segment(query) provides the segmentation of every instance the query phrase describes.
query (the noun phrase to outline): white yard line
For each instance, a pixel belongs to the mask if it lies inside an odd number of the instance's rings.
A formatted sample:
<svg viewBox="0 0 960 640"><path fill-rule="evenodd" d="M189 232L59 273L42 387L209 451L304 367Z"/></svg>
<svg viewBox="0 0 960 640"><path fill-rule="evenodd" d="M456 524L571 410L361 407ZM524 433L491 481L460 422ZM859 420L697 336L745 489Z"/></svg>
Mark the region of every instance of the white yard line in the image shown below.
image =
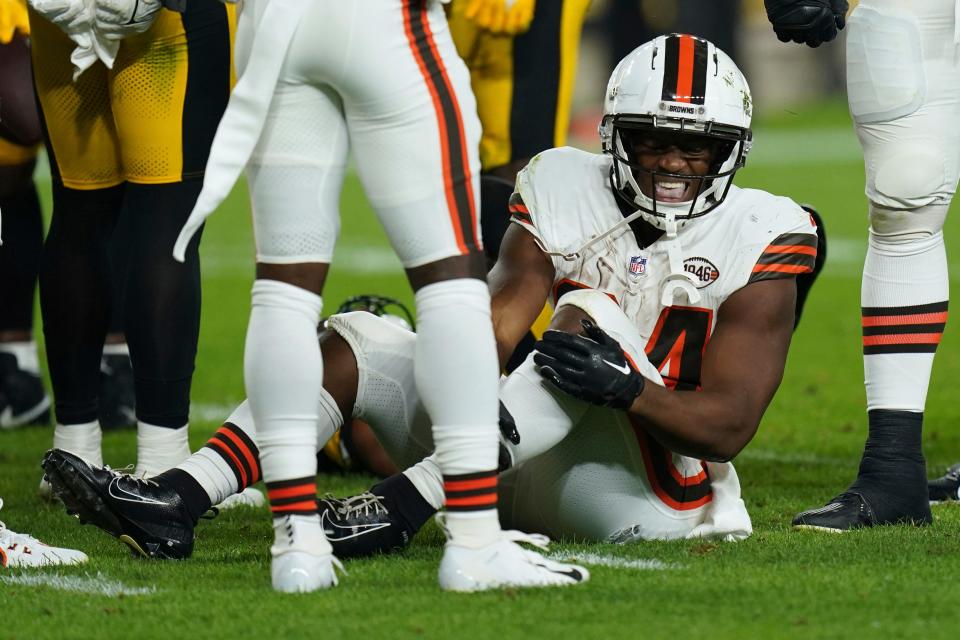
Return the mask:
<svg viewBox="0 0 960 640"><path fill-rule="evenodd" d="M126 585L119 581L109 579L99 574L95 576L67 576L54 573L24 573L22 574L0 576L0 583L7 585L39 587L48 587L59 590L114 598L155 594L158 590L154 587L134 587Z"/></svg>
<svg viewBox="0 0 960 640"><path fill-rule="evenodd" d="M646 570L666 570L682 568L680 564L668 563L655 559L627 559L614 556L586 552L582 553L572 552L555 552L546 556L550 559L560 562L573 562L596 566L602 566L623 569Z"/></svg>

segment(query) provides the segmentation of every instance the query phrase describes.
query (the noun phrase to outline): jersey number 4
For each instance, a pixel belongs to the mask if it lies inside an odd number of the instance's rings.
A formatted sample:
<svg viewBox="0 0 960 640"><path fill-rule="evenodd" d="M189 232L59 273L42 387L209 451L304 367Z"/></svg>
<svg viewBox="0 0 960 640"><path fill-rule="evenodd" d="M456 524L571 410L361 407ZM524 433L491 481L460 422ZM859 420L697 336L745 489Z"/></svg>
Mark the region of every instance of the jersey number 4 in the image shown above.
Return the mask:
<svg viewBox="0 0 960 640"><path fill-rule="evenodd" d="M709 338L712 325L713 310L695 307L672 306L663 309L646 347L647 358L660 372L667 388L681 390L696 390L699 386L704 352Z"/></svg>

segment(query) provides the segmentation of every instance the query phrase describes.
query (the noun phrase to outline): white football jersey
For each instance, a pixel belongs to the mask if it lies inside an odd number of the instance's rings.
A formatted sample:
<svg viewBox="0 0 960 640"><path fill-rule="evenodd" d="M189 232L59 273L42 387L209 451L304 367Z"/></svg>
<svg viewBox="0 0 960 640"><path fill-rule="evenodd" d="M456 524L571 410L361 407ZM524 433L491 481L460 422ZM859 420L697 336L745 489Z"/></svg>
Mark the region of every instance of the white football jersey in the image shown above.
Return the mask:
<svg viewBox="0 0 960 640"><path fill-rule="evenodd" d="M566 292L580 287L606 291L635 324L646 343L646 353L671 388L694 389L699 385L701 358L717 320L717 311L728 296L752 282L812 272L816 254L816 228L811 216L789 198L775 196L763 191L732 186L724 202L713 211L684 225L678 232L684 270L692 276L702 299L692 305L683 297L668 308L660 302L664 280L671 273L663 236L644 248L633 230L644 222L626 226L586 249L576 261L551 255L555 271L553 304ZM612 158L566 147L548 150L535 157L519 175L510 207L512 220L533 234L545 252L564 254L575 253L588 241L606 231L633 211L629 208L624 213L611 185Z"/></svg>

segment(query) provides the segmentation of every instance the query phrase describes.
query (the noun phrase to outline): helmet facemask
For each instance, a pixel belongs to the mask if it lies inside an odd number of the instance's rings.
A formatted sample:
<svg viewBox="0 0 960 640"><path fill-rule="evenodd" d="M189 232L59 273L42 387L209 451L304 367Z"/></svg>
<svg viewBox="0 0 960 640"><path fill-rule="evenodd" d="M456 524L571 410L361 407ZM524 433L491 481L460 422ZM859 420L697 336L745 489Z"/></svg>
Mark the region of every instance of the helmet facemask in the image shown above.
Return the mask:
<svg viewBox="0 0 960 640"><path fill-rule="evenodd" d="M655 227L669 231L683 226L687 221L702 216L716 208L726 198L734 173L744 165L751 135L749 130L713 122L700 122L681 118L618 114L605 116L601 126L601 135L604 151L612 156L614 165L614 186L621 196L638 207L642 217ZM679 174L643 167L636 159L635 146L645 138L692 152L707 146L711 147L710 165L703 175ZM666 201L656 196L656 183L665 181L693 184L693 192L688 188L681 201Z"/></svg>

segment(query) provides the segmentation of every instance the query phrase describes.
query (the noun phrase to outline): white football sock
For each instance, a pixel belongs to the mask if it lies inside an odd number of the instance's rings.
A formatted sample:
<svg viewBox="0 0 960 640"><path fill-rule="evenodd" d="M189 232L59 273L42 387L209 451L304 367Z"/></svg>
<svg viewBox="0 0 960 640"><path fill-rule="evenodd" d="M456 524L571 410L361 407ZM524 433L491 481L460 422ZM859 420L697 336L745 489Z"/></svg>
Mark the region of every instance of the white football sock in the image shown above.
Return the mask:
<svg viewBox="0 0 960 640"><path fill-rule="evenodd" d="M485 282L474 279L457 279L431 284L416 292L418 331L415 352L415 378L418 395L433 423L434 441L438 462L445 475L456 475L496 469L498 460L498 387L499 377L496 347L490 316L490 296Z"/></svg>
<svg viewBox="0 0 960 640"><path fill-rule="evenodd" d="M99 423L95 421L88 423L69 425L56 424L54 434L53 447L67 451L80 457L93 466L102 466L103 462L101 445L102 441L102 433Z"/></svg>
<svg viewBox="0 0 960 640"><path fill-rule="evenodd" d="M190 456L190 450L188 436L188 424L178 428L169 428L138 421L137 426L137 462L134 474L139 477L149 477L157 475L173 467L182 462Z"/></svg>
<svg viewBox="0 0 960 640"><path fill-rule="evenodd" d="M949 288L948 271L942 232L906 242L891 242L871 232L863 275L861 295L862 305L864 364L868 410L883 409L923 412L935 353L946 319Z"/></svg>
<svg viewBox="0 0 960 640"><path fill-rule="evenodd" d="M439 510L444 506L443 476L437 463L435 455L431 455L415 465L402 472L408 478L422 496L434 509Z"/></svg>
<svg viewBox="0 0 960 640"><path fill-rule="evenodd" d="M244 364L246 387L256 429L264 481L269 483L316 476L316 452L318 448L318 407L320 403L322 382L322 358L316 334L316 328L322 307L321 297L304 289L276 280L258 280L253 284L251 313L246 342Z"/></svg>
<svg viewBox="0 0 960 640"><path fill-rule="evenodd" d="M500 538L500 527L496 506L496 471L498 464L498 386L499 376L496 347L490 315L490 297L486 283L475 279L457 279L431 284L418 290L415 295L418 319L418 336L415 352L415 377L417 392L432 421L436 460L444 475L448 526L453 543L474 547L484 546ZM489 483L482 486L484 507L473 504L478 499L467 486L477 482ZM483 480L472 479L477 474L485 476Z"/></svg>

